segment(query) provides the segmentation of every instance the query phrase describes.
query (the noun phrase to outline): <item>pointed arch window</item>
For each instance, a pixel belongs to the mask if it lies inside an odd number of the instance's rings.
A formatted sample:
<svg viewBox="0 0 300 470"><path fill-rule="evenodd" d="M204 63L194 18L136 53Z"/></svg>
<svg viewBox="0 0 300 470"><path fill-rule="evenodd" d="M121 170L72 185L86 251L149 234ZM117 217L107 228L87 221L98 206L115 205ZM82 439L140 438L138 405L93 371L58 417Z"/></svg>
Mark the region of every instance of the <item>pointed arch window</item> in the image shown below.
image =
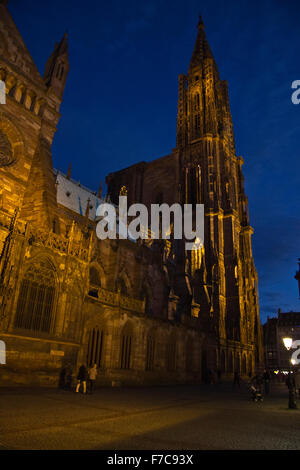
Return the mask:
<svg viewBox="0 0 300 470"><path fill-rule="evenodd" d="M149 333L147 339L146 359L146 369L147 371L151 371L154 370L154 366L155 348L155 340L154 335L153 333Z"/></svg>
<svg viewBox="0 0 300 470"><path fill-rule="evenodd" d="M47 262L40 262L38 265L30 266L27 270L21 282L14 325L17 328L35 331L39 331L49 333L52 326L54 301L56 288L55 283L55 274Z"/></svg>
<svg viewBox="0 0 300 470"><path fill-rule="evenodd" d="M130 369L132 365L132 357L133 335L133 331L130 325L126 325L123 330L122 332L121 339L120 362L120 368L123 369Z"/></svg>
<svg viewBox="0 0 300 470"><path fill-rule="evenodd" d="M59 76L59 80L62 80L64 73L64 65L61 65L60 75Z"/></svg>
<svg viewBox="0 0 300 470"><path fill-rule="evenodd" d="M57 66L56 74L56 78L61 81L63 77L64 73L64 65L63 63L59 63Z"/></svg>
<svg viewBox="0 0 300 470"><path fill-rule="evenodd" d="M99 368L102 364L103 352L103 347L104 333L103 328L94 327L89 333L88 347L87 356L87 362L88 366L92 366L96 363Z"/></svg>

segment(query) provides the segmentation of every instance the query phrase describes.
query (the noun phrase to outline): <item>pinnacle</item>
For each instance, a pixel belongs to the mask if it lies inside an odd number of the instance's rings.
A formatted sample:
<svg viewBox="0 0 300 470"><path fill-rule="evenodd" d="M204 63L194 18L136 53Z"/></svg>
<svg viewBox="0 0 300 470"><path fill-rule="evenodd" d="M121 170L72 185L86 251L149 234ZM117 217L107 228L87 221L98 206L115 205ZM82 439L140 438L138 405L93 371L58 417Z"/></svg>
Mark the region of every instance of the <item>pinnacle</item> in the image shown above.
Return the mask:
<svg viewBox="0 0 300 470"><path fill-rule="evenodd" d="M200 14L197 29L198 27L198 31L197 38L195 44L193 53L190 64L190 70L195 67L201 66L203 63L203 59L208 58L212 58L213 56L206 38L202 16Z"/></svg>
<svg viewBox="0 0 300 470"><path fill-rule="evenodd" d="M199 16L198 27L198 29L204 29L204 25L201 13Z"/></svg>

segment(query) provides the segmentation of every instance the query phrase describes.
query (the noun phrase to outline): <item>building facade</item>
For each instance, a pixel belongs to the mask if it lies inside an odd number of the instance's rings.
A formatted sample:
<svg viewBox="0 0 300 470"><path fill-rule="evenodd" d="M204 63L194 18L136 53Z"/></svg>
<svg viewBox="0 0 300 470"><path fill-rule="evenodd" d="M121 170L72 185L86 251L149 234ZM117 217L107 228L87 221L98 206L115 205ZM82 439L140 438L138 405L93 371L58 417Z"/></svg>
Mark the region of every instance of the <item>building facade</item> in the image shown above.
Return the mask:
<svg viewBox="0 0 300 470"><path fill-rule="evenodd" d="M104 384L193 383L205 380L208 369L220 370L229 375L237 368L243 374L251 374L262 358L257 282L251 247L252 229L249 224L247 201L243 186L242 161L235 153L226 82L220 80L216 65L206 40L202 20L198 26L198 35L188 74L179 78L179 92L177 146L170 155L147 163L143 162L108 176L108 194L105 199L116 203L120 192L126 190L129 204L142 201L147 207L154 202L204 203L205 207L205 247L199 251L185 252L183 242L171 240L132 241L128 240L99 240L96 235L95 209L103 199L101 190L96 194L72 179L70 173L63 175L53 169L51 147L60 116L59 112L69 68L67 35L57 44L46 64L44 76L40 75L4 3L0 3L0 79L6 84L6 104L0 106L0 336L6 345L6 365L0 365L0 383L56 385L61 368L69 363L75 372L81 363L97 363L100 368L99 381Z"/></svg>
<svg viewBox="0 0 300 470"><path fill-rule="evenodd" d="M300 341L300 312L282 312L279 308L277 317L271 318L268 317L267 322L263 325L264 339L264 344L265 364L268 369L272 371L276 370L285 371L289 371L292 365L291 360L293 354L299 348L287 350L283 342L283 338L288 337L292 338L295 341Z"/></svg>

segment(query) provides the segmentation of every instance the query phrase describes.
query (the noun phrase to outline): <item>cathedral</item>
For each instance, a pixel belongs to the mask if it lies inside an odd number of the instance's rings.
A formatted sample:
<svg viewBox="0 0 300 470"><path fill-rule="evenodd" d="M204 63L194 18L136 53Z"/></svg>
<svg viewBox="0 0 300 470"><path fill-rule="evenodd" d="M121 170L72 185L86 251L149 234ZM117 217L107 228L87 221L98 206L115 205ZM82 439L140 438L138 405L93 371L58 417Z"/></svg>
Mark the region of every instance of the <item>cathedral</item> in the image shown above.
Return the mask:
<svg viewBox="0 0 300 470"><path fill-rule="evenodd" d="M192 383L206 382L214 370L229 378L237 370L242 375L251 375L263 359L257 279L252 252L247 197L244 190L242 169L243 159L236 155L227 84L221 79L200 18L195 46L187 73L179 76L179 87L176 146L170 154L149 162L141 162L106 176L107 194L86 188L71 177L71 167L66 175L53 168L51 148L60 115L60 109L69 69L67 34L56 45L46 64L43 77L38 70L5 4L0 2L0 79L5 85L6 99L0 108L0 337L6 348L6 363L0 365L0 384L56 386L61 368L69 366L75 374L81 364L97 364L99 384L109 386ZM133 240L129 239L101 240L96 235L96 208L105 200L117 205L120 194L127 194L128 204L142 203L149 208L151 204L205 204L204 246L198 250L186 251L183 241L174 239L171 226L169 239Z"/></svg>

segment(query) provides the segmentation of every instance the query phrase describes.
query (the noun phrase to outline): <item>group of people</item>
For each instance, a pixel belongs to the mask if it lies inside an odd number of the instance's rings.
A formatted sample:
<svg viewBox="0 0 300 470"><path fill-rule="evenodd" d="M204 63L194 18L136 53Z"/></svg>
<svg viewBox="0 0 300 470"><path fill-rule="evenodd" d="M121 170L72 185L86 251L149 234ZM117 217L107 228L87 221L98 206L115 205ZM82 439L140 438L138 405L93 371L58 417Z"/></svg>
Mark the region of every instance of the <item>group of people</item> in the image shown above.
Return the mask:
<svg viewBox="0 0 300 470"><path fill-rule="evenodd" d="M76 379L76 386L75 391L77 394L81 390L83 394L89 393L91 394L94 392L96 379L98 374L97 364L95 364L91 367L87 368L83 363L79 369ZM73 376L72 369L68 364L60 371L59 382L59 387L68 390L72 390L73 382Z"/></svg>
<svg viewBox="0 0 300 470"><path fill-rule="evenodd" d="M270 373L265 369L262 374L258 372L255 376L251 378L250 383L251 386L255 387L256 390L260 390L264 395L268 395L270 391L270 385L272 377ZM294 389L296 394L297 391L300 397L300 369L289 373L286 378L285 383L289 389ZM238 372L236 371L234 375L233 388L236 386L240 387L240 377Z"/></svg>
<svg viewBox="0 0 300 470"><path fill-rule="evenodd" d="M83 363L79 369L76 379L77 379L75 391L78 394L81 388L82 394L93 393L98 372L97 364L95 364L91 367L87 368ZM257 373L250 381L251 386L258 390L264 390L264 394L268 395L270 391L271 374L265 369L263 373ZM73 377L71 365L67 365L61 370L59 380L59 388L71 390L73 383ZM300 370L298 370L293 374L289 374L286 380L286 384L289 388L293 388L300 394ZM215 373L209 369L207 371L206 383L221 383L221 371L219 370ZM240 388L240 384L241 380L239 372L236 369L233 379L233 390L237 387Z"/></svg>
<svg viewBox="0 0 300 470"><path fill-rule="evenodd" d="M271 377L269 372L265 369L262 374L258 372L257 374L250 378L250 383L249 383L251 387L261 391L261 393L263 388L264 392L265 393L263 394L268 395L270 391L270 385ZM241 384L241 379L239 371L236 370L234 373L233 382L233 389L237 388L236 387L240 388Z"/></svg>

